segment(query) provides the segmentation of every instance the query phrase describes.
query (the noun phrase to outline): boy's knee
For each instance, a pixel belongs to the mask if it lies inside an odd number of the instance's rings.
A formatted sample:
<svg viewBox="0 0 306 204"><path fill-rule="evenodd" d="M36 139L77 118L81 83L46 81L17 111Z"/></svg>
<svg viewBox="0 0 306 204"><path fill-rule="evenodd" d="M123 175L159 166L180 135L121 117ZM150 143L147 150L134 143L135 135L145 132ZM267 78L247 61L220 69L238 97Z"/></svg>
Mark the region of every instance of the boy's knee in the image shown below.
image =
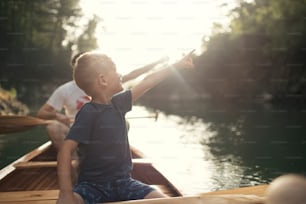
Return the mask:
<svg viewBox="0 0 306 204"><path fill-rule="evenodd" d="M66 135L68 132L69 128L65 125L59 122L55 121L53 122L46 127L48 133L50 133L50 135Z"/></svg>
<svg viewBox="0 0 306 204"><path fill-rule="evenodd" d="M46 127L49 138L52 142L55 147L55 148L59 149L63 142L65 137L67 134L69 130L69 128L65 125L59 122L56 121L50 124Z"/></svg>

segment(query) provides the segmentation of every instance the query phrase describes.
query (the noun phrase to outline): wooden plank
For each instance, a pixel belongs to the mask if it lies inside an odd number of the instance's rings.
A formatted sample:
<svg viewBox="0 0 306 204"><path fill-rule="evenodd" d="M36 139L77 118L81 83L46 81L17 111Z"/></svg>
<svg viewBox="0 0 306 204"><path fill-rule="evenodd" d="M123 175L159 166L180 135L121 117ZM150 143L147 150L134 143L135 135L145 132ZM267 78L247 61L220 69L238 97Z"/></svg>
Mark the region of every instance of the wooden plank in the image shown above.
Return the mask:
<svg viewBox="0 0 306 204"><path fill-rule="evenodd" d="M184 197L180 198L176 198L158 199L152 199L142 200L132 201L118 202L106 203L109 204L264 204L264 203L263 199L257 200L251 200L247 198L247 200L242 200L237 198L215 197L207 197L203 198L199 197ZM37 200L35 201L22 201L2 202L0 201L1 204L3 203L8 204L56 204L56 200Z"/></svg>
<svg viewBox="0 0 306 204"><path fill-rule="evenodd" d="M152 199L138 200L132 201L116 202L112 202L112 204L187 204L185 203L192 204L251 204L264 204L264 198L252 195L233 194L231 195L207 195L191 196L170 198ZM29 203L38 204L43 203L47 204L56 203L58 196L59 190L49 190L47 191L32 191L14 192L10 192L0 193L0 203L10 203L8 204L17 203L15 204L24 203Z"/></svg>
<svg viewBox="0 0 306 204"><path fill-rule="evenodd" d="M57 180L57 175L56 168L54 167L49 167L47 168L36 168L24 170L25 169L17 169L13 172L4 178L0 181L0 192L22 191L43 190L53 190L58 189Z"/></svg>
<svg viewBox="0 0 306 204"><path fill-rule="evenodd" d="M169 198L151 199L138 200L128 201L117 202L105 203L108 204L201 204L201 198L192 196L193 197L183 197Z"/></svg>
<svg viewBox="0 0 306 204"><path fill-rule="evenodd" d="M264 184L262 185L252 186L248 187L236 188L237 189L222 190L211 192L204 193L201 195L216 195L233 194L241 194L252 195L261 196L261 197L265 196L265 192L268 186L269 185Z"/></svg>
<svg viewBox="0 0 306 204"><path fill-rule="evenodd" d="M49 200L55 200L58 198L59 190L41 190L37 191L26 191L6 192L0 192L0 203L3 202L12 202L30 201ZM152 185L155 189L159 190L163 191L161 190L168 189L164 186L160 185Z"/></svg>
<svg viewBox="0 0 306 204"><path fill-rule="evenodd" d="M0 204L56 204L56 200L38 200L36 201L20 201L4 202L0 201Z"/></svg>
<svg viewBox="0 0 306 204"><path fill-rule="evenodd" d="M3 202L22 201L27 201L46 200L55 200L58 198L59 190L47 190L43 191L25 191L7 192L0 192L0 201Z"/></svg>
<svg viewBox="0 0 306 204"><path fill-rule="evenodd" d="M201 195L199 196L188 196L182 197L168 198L152 199L138 200L130 201L118 202L106 203L109 204L264 204L264 198L250 195Z"/></svg>

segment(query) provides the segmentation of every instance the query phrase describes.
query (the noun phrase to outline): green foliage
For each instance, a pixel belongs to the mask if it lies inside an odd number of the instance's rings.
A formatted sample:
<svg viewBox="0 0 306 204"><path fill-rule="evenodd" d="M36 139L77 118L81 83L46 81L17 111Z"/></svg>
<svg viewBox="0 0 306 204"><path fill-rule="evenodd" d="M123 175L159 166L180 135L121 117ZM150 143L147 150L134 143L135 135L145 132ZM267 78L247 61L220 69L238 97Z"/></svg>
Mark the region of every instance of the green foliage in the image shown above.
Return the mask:
<svg viewBox="0 0 306 204"><path fill-rule="evenodd" d="M15 87L21 95L29 94L30 90L28 88L34 86L40 86L50 84L58 84L71 79L71 72L69 63L72 51L79 49L78 43L80 34L70 37L71 30L87 30L90 26L90 31L94 31L98 19L93 19L84 27L79 27L79 22L82 17L82 13L79 4L79 0L2 0L0 3L0 51L0 83L3 87L8 88ZM88 49L92 49L96 47L96 40L92 34L82 41L82 47L86 44ZM82 33L83 31L77 33Z"/></svg>
<svg viewBox="0 0 306 204"><path fill-rule="evenodd" d="M86 29L84 30L83 34L79 36L77 43L80 51L84 51L92 49L96 49L97 47L97 41L95 37L95 32L97 24L100 20L99 17L95 16L88 22L88 25ZM88 40L91 39L93 40Z"/></svg>
<svg viewBox="0 0 306 204"><path fill-rule="evenodd" d="M27 106L16 99L16 97L17 93L15 89L7 90L5 90L0 87L0 115L8 115L12 114L17 115L25 115L29 113L29 110Z"/></svg>
<svg viewBox="0 0 306 204"><path fill-rule="evenodd" d="M203 55L199 57L197 65L199 70L199 80L202 80L201 84L206 92L220 99L221 97L236 98L243 100L263 99L266 94L282 100L291 98L300 99L306 94L305 79L306 75L305 68L305 51L306 39L305 35L306 31L305 23L306 1L278 0L256 0L251 3L241 2L239 7L235 8L230 15L234 18L230 24L231 32L218 34L212 37L210 41L204 44L206 51Z"/></svg>

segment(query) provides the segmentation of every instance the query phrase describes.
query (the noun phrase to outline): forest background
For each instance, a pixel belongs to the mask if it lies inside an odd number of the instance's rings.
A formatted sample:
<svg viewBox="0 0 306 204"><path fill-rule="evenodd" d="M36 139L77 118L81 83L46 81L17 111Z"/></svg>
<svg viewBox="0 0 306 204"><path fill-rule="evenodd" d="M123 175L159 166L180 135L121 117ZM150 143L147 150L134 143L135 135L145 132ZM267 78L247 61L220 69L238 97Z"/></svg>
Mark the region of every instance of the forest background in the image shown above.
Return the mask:
<svg viewBox="0 0 306 204"><path fill-rule="evenodd" d="M306 0L256 0L252 1L239 1L239 5L228 14L232 18L229 29L224 29L221 25L215 24L214 33L209 39L205 38L202 43L203 53L193 57L197 68L191 73L181 73L186 83L180 83L179 79L174 77L149 92L142 102L155 106L161 102L174 100L185 101L197 99L224 104L235 104L255 102L263 103L292 103L296 105L302 105L305 99L306 89L305 83L306 77L305 65L306 39L306 16ZM38 98L46 98L56 87L64 82L71 80L71 71L69 63L71 55L78 51L89 50L97 48L97 40L94 35L98 22L102 20L95 16L84 21L82 10L79 5L79 0L1 0L0 8L0 86L26 104L30 104Z"/></svg>

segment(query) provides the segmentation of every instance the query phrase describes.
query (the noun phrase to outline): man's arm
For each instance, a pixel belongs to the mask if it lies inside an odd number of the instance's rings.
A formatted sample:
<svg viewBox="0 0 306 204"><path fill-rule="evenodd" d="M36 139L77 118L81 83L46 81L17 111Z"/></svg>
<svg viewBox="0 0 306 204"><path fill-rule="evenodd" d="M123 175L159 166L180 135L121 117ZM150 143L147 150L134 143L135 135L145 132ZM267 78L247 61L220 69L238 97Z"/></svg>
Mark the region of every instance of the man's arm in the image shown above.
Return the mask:
<svg viewBox="0 0 306 204"><path fill-rule="evenodd" d="M159 60L145 66L134 70L127 74L123 76L122 77L122 81L123 83L136 78L141 75L149 71L154 68L154 67L160 63L161 63L167 60L167 58L163 58L159 59Z"/></svg>
<svg viewBox="0 0 306 204"><path fill-rule="evenodd" d="M158 84L170 75L177 70L172 70L175 69L192 68L194 67L191 56L193 52L194 51L192 51L178 62L174 64L175 65L163 69L150 74L143 79L140 83L136 85L131 89L132 93L132 101L136 100L140 97L146 92Z"/></svg>
<svg viewBox="0 0 306 204"><path fill-rule="evenodd" d="M77 203L77 199L78 199L73 192L72 176L71 171L72 173L72 167L71 163L72 159L72 154L76 151L78 143L76 141L72 140L65 140L63 144L58 153L57 160L58 164L57 169L59 188L60 191L59 196L58 204L68 204Z"/></svg>
<svg viewBox="0 0 306 204"><path fill-rule="evenodd" d="M65 115L58 112L51 106L46 103L41 107L37 113L37 117L42 118L40 119L53 120L57 120L63 123L68 126L70 125L70 118L66 116Z"/></svg>

